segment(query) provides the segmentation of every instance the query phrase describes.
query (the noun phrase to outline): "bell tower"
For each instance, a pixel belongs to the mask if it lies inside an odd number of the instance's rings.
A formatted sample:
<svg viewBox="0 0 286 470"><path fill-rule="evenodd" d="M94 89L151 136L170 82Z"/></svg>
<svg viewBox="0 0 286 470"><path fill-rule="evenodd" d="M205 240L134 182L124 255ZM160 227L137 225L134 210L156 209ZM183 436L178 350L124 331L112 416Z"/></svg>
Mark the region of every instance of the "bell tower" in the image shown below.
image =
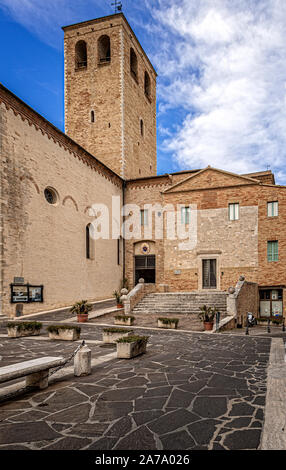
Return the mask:
<svg viewBox="0 0 286 470"><path fill-rule="evenodd" d="M131 179L156 175L157 170L156 153L156 72L123 14L116 14L64 27L65 73L65 133L124 179Z"/></svg>

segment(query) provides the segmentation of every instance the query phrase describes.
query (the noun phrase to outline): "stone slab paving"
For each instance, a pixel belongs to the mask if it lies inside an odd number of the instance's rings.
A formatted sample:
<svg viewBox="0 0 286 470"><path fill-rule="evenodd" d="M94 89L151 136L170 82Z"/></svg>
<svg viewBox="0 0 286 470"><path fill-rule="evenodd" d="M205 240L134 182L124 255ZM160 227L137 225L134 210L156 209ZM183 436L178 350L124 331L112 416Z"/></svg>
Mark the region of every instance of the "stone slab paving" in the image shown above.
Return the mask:
<svg viewBox="0 0 286 470"><path fill-rule="evenodd" d="M103 348L101 343L102 337L101 331L91 331L87 326L81 326L81 336L79 341L63 341L49 340L46 326L44 326L41 336L33 337L11 338L7 337L7 330L4 322L0 329L0 367L8 366L15 363L46 356L60 356L65 358L69 358L83 340L85 340L92 352L92 358L99 358L104 355L109 354L111 350L107 348ZM8 385L19 382L23 379L19 379L5 384L0 384L0 391Z"/></svg>
<svg viewBox="0 0 286 470"><path fill-rule="evenodd" d="M271 338L234 336L230 335L209 335L194 333L136 330L136 333L148 334L150 338L146 355L130 360L115 359L94 368L91 376L78 378L71 375L49 386L46 391L30 393L13 400L0 404L0 449L131 450L157 450L258 449L260 445L265 406L267 371L271 342ZM3 361L26 359L27 353L34 355L45 352L48 341L39 341L26 339L14 340L14 347L10 349L11 341L1 338ZM97 340L101 338L101 327L83 329L86 335ZM54 352L61 353L58 348L67 346L54 345Z"/></svg>
<svg viewBox="0 0 286 470"><path fill-rule="evenodd" d="M270 358L268 371L267 384L267 394L264 424L261 447L262 450L286 450L286 375L285 352L285 343L279 338L273 338L271 346Z"/></svg>

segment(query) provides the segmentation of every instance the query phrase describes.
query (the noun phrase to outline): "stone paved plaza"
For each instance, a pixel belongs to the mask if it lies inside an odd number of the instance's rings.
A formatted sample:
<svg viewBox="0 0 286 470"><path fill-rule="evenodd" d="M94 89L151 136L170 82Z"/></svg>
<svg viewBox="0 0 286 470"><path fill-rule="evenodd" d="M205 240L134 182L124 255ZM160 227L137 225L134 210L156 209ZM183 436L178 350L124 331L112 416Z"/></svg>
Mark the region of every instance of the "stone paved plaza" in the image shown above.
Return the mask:
<svg viewBox="0 0 286 470"><path fill-rule="evenodd" d="M49 388L41 392L35 391L0 403L0 449L57 449L76 450L80 449L99 450L173 450L258 449L260 445L265 411L267 372L271 343L270 336L245 336L241 335L192 333L151 330L136 330L136 334L148 334L149 344L146 355L130 360L118 360L115 355L115 347L101 347L102 327L97 325L83 325L81 338L85 339L92 352L92 359L100 358L107 361L95 365L90 376L77 378L70 372L59 379L52 380ZM1 366L51 354L68 357L79 344L71 342L49 341L44 334L43 339L30 338L8 339L2 325L0 343Z"/></svg>

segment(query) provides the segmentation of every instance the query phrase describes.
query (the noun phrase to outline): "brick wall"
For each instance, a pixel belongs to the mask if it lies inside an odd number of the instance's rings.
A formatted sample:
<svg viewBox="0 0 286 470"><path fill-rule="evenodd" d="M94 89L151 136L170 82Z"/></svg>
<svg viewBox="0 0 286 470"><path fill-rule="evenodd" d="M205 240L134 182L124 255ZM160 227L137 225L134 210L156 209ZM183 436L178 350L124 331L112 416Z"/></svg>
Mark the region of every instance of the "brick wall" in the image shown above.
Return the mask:
<svg viewBox="0 0 286 470"><path fill-rule="evenodd" d="M246 320L248 312L251 312L257 319L259 307L259 297L258 286L256 283L252 283L247 281L245 281L242 286L237 299L237 320L239 324L246 326Z"/></svg>
<svg viewBox="0 0 286 470"><path fill-rule="evenodd" d="M286 239L284 228L286 215L286 187L260 184L248 178L243 178L223 172L207 169L206 171L191 175L185 174L185 180L179 176L179 184L173 180L172 175L159 178L131 181L127 183L126 201L139 204L142 209L144 204L172 204L175 209L177 204L194 205L198 210L198 238L196 247L189 250L179 251L178 240L168 240L165 229L164 240L155 240L153 231L153 238L156 248L156 283L168 284L171 290L185 290L202 289L202 277L201 266L203 258L215 257L217 261L217 273L218 287L222 290L226 290L231 286L235 285L240 275L246 276L247 280L267 286L286 285L285 259L286 253L285 247ZM133 266L134 244L140 240L126 241L126 268L131 285L133 285ZM267 241L279 239L279 261L271 263L267 262ZM240 203L240 219L235 221L228 221L228 203ZM279 200L279 215L276 219L267 217L267 201ZM141 241L145 240L142 234Z"/></svg>
<svg viewBox="0 0 286 470"><path fill-rule="evenodd" d="M66 133L103 162L119 175L125 178L135 178L139 176L156 175L156 73L123 15L120 14L71 26L65 28L65 91ZM100 63L98 56L98 40L102 35L106 35L110 38L111 50L111 62ZM75 65L75 46L79 40L84 40L87 45L87 67L76 70ZM130 50L131 46L136 53L138 62L138 80L134 79L130 72ZM151 93L149 100L144 93L144 76L146 70L149 74L151 85ZM140 130L140 118L144 123L144 136ZM90 114L93 109L95 116L95 122L91 122Z"/></svg>

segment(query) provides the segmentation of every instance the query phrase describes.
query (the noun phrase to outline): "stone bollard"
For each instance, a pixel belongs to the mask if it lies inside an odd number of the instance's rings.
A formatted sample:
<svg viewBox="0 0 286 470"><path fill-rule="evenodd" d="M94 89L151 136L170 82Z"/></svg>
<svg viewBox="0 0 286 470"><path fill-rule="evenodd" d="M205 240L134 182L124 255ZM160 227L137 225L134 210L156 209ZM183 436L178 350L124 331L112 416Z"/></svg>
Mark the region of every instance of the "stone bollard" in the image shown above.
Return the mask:
<svg viewBox="0 0 286 470"><path fill-rule="evenodd" d="M74 375L77 376L83 376L90 375L91 373L91 351L85 344L76 355L74 359Z"/></svg>

